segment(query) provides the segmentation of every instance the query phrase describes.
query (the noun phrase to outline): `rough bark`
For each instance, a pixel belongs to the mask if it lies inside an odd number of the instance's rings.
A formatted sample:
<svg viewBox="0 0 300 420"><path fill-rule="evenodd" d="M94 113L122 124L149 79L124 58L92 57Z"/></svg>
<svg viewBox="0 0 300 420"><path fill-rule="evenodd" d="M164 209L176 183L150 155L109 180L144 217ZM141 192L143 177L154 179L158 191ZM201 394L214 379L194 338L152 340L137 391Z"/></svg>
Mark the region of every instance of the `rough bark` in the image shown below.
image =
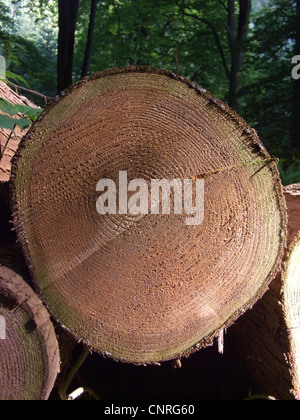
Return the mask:
<svg viewBox="0 0 300 420"><path fill-rule="evenodd" d="M26 284L22 278L13 271L0 265L0 314L2 322L2 336L0 340L0 400L44 400L48 399L59 371L59 350L53 326L48 313L41 302L30 287Z"/></svg>
<svg viewBox="0 0 300 420"><path fill-rule="evenodd" d="M242 86L242 76L244 57L244 46L248 33L252 0L239 0L239 13L238 26L236 20L236 0L228 0L228 23L227 27L229 39L229 43L231 54L231 66L229 80L230 78L229 95L229 105L239 113L240 101L240 93Z"/></svg>
<svg viewBox="0 0 300 420"><path fill-rule="evenodd" d="M62 94L61 100L50 107L34 126L20 147L14 166L12 196L15 227L37 287L55 317L79 339L98 352L114 359L137 364L148 364L185 356L208 344L263 295L280 266L285 244L286 216L282 187L276 165L259 140L256 133L228 107L199 86L170 72L143 67L122 69L105 72L84 80ZM113 179L118 186L119 171L128 170L128 181L142 177L150 184L152 179L205 179L206 212L202 226L186 226L186 214L154 215L99 215L96 210L97 184L103 178Z"/></svg>
<svg viewBox="0 0 300 420"><path fill-rule="evenodd" d="M299 248L300 244L300 184L285 187L285 194L288 210L289 221L288 228L288 247L282 267L282 271L271 284L269 290L261 300L255 305L253 309L238 320L232 331L235 335L236 343L249 369L250 374L257 387L257 392L273 396L278 399L300 398L299 376L300 368L299 347L299 340L297 336L299 332L299 293L298 286L300 282L299 272L300 268Z"/></svg>
<svg viewBox="0 0 300 420"><path fill-rule="evenodd" d="M293 85L292 109L292 128L291 133L292 147L300 153L300 79L294 80ZM296 0L296 7L297 8L296 15L296 34L294 56L300 56L300 0Z"/></svg>
<svg viewBox="0 0 300 420"><path fill-rule="evenodd" d="M11 160L17 149L23 135L25 135L28 130L21 131L20 127L16 127L15 132L16 136L12 136L6 148L3 156L0 162L0 183L9 181L11 172ZM36 106L25 97L19 95L7 86L4 82L0 81L0 97L8 101L14 105L24 105L34 107ZM0 129L0 138L1 150L3 150L11 133L10 130Z"/></svg>
<svg viewBox="0 0 300 420"><path fill-rule="evenodd" d="M84 61L82 71L82 78L86 77L88 74L91 59L92 49L94 31L96 15L97 11L98 0L92 0L90 18L90 19L87 42Z"/></svg>
<svg viewBox="0 0 300 420"><path fill-rule="evenodd" d="M75 34L78 12L79 0L59 0L59 25L58 48L58 93L70 86L73 82L73 60L74 52Z"/></svg>

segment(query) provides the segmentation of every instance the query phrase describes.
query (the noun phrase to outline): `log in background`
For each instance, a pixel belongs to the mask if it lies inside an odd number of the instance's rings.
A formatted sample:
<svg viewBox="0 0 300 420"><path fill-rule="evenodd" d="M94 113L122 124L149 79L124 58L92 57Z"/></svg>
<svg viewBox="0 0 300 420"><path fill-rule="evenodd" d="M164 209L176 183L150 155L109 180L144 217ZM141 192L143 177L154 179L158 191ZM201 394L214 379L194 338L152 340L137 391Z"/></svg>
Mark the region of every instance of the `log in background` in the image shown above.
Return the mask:
<svg viewBox="0 0 300 420"><path fill-rule="evenodd" d="M290 399L295 397L300 400L300 362L299 353L300 343L299 339L300 317L300 299L299 292L300 276L299 270L300 264L299 254L296 249L300 242L299 234L300 230L300 183L284 187L285 196L288 210L288 244L280 272L270 286L269 290L255 306L237 322L232 331L236 345L251 373L251 377L254 381L256 389L260 392L271 395L279 399ZM287 273L293 263L292 276ZM294 261L290 261L292 253Z"/></svg>
<svg viewBox="0 0 300 420"><path fill-rule="evenodd" d="M5 320L5 338L0 340L0 400L47 400L54 386L60 367L59 349L54 329L48 313L43 305L34 292L19 275L4 266L0 266L0 314Z"/></svg>

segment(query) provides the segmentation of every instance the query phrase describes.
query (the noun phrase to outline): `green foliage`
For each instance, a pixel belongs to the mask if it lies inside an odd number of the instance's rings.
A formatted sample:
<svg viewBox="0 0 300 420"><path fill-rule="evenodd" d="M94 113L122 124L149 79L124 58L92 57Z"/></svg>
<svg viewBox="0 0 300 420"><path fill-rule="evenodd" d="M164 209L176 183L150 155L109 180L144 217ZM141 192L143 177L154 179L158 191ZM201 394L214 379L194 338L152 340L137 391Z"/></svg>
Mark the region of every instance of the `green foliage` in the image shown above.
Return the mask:
<svg viewBox="0 0 300 420"><path fill-rule="evenodd" d="M57 27L57 16L58 10L56 1L36 1L10 0L10 8L7 8L1 0L0 1L0 54L6 57L7 67L12 74L16 74L21 76L29 82L31 89L44 93L49 96L55 96L56 92L56 49L58 28Z"/></svg>
<svg viewBox="0 0 300 420"><path fill-rule="evenodd" d="M3 129L7 129L13 132L15 128L16 124L16 120L4 115L0 115L0 128Z"/></svg>
<svg viewBox="0 0 300 420"><path fill-rule="evenodd" d="M0 114L0 128L3 129L7 129L11 131L12 132L14 132L16 126L18 126L23 130L27 128L31 125L32 121L31 119L24 117L16 119L10 117L5 115ZM1 111L2 107L0 106ZM16 115L14 114L9 114L12 115ZM3 108L7 108L6 106Z"/></svg>
<svg viewBox="0 0 300 420"><path fill-rule="evenodd" d="M184 75L204 86L221 99L227 101L229 82L216 40L217 36L229 69L231 64L231 58L228 38L226 0L99 0L94 35L93 50L91 60L90 73L113 67L122 67L128 65L150 65L156 67L165 68ZM294 54L294 42L296 30L296 0L254 0L248 40L244 47L245 55L240 113L257 131L271 153L279 157L282 163L281 173L285 180L296 180L299 174L296 152L291 149L291 110L292 96L291 59ZM28 80L30 88L51 96L56 95L56 64L58 25L58 0L7 0L9 8L0 0L0 53L5 56L10 72L8 77L23 85ZM89 22L91 1L80 0L75 45L74 68L74 81L80 78L86 45ZM24 79L14 79L15 74L19 75Z"/></svg>
<svg viewBox="0 0 300 420"><path fill-rule="evenodd" d="M35 121L38 117L41 114L42 110L41 108L35 108L23 105L13 105L9 102L2 98L0 98L0 111L11 116L15 116L19 114L22 114L28 117L31 121Z"/></svg>
<svg viewBox="0 0 300 420"><path fill-rule="evenodd" d="M22 83L24 86L28 85L26 81L22 76L18 75L15 74L9 71L7 71L5 75L6 77L6 79L10 79L10 80L18 82L18 83ZM1 80L5 82L5 79L1 79Z"/></svg>
<svg viewBox="0 0 300 420"><path fill-rule="evenodd" d="M298 159L294 158L292 162L287 162L287 160L285 159L281 159L279 163L279 170L280 172L283 185L288 185L300 182L300 159ZM285 165L288 164L287 166Z"/></svg>
<svg viewBox="0 0 300 420"><path fill-rule="evenodd" d="M22 130L29 128L32 122L36 120L43 110L44 109L39 108L35 108L23 105L14 105L2 98L0 98L0 111L6 115L0 114L0 129L8 129L11 133L6 144L1 152L0 157L2 158L12 135L15 135L15 128L18 126ZM11 118L18 116L20 118Z"/></svg>
<svg viewBox="0 0 300 420"><path fill-rule="evenodd" d="M122 67L128 65L150 65L154 67L165 68L185 75L203 85L222 98L226 98L228 87L228 83L211 28L193 18L184 15L183 10L193 13L199 17L203 17L212 22L219 30L220 39L229 60L229 52L225 22L226 22L226 11L217 0L209 0L205 2L198 0L180 2L173 0L116 0L114 1L99 1L94 38L94 46L90 71L94 72L113 67ZM89 10L84 2L80 2L80 7L76 41L75 58L75 74L79 78L84 55L89 19Z"/></svg>
<svg viewBox="0 0 300 420"><path fill-rule="evenodd" d="M12 28L13 24L13 20L9 15L9 8L2 2L4 1L0 1L0 31L2 31L6 28Z"/></svg>
<svg viewBox="0 0 300 420"><path fill-rule="evenodd" d="M291 154L290 145L292 89L293 81L291 74L294 43L295 33L295 0L272 0L268 7L262 9L258 14L253 17L253 26L249 38L245 66L242 113L246 120L257 129L262 140L273 154L281 158L287 157L287 153Z"/></svg>

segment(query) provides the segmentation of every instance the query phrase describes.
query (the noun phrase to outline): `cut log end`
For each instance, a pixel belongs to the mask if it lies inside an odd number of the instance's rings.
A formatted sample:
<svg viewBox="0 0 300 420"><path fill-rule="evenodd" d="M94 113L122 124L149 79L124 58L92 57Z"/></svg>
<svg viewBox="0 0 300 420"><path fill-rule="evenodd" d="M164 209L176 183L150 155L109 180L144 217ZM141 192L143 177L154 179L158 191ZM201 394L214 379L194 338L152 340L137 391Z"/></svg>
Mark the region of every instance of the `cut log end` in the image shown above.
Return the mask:
<svg viewBox="0 0 300 420"><path fill-rule="evenodd" d="M19 275L6 267L0 266L0 325L1 329L0 350L0 400L44 400L48 399L54 385L59 369L59 350L53 326L48 313L41 302L32 290Z"/></svg>
<svg viewBox="0 0 300 420"><path fill-rule="evenodd" d="M143 68L127 68L98 74L81 82L62 94L59 102L50 106L22 142L13 166L13 198L15 226L37 286L54 317L80 340L98 352L121 361L144 364L179 358L206 345L262 296L279 268L285 244L286 224L286 210L277 167L252 129L230 109L197 85L166 71ZM186 226L186 215L181 214L136 216L120 214L101 216L96 211L97 194L96 187L100 179L110 178L119 188L119 171L128 171L128 180L143 179L150 185L152 179L182 180L203 178L205 182L205 219L200 226Z"/></svg>

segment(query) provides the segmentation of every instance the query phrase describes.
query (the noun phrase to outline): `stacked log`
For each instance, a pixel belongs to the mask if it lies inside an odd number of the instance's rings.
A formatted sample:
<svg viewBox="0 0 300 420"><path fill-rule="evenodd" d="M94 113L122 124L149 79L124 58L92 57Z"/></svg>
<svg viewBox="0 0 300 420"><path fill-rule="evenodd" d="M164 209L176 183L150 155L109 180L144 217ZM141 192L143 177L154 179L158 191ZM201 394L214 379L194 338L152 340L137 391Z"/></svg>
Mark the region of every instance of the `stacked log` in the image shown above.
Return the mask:
<svg viewBox="0 0 300 420"><path fill-rule="evenodd" d="M54 385L59 369L59 349L54 329L48 313L41 302L33 291L22 278L13 271L0 265L0 336L0 400L47 400Z"/></svg>
<svg viewBox="0 0 300 420"><path fill-rule="evenodd" d="M22 137L28 130L23 131L17 126L12 137L9 130L1 129L0 134L1 152L3 151L8 139L10 139L0 162L0 400L44 400L48 399L56 380L60 367L58 342L50 316L39 298L28 284L27 272L24 260L16 244L16 239L11 231L11 217L9 209L9 192L8 183L11 173L11 160L18 148ZM4 83L0 81L0 97L14 105L22 105L36 107L26 97L20 96Z"/></svg>
<svg viewBox="0 0 300 420"><path fill-rule="evenodd" d="M57 321L69 329L77 339L99 353L120 361L137 364L153 364L172 359L178 359L208 345L261 297L279 269L285 245L286 213L281 184L276 165L253 130L234 112L199 86L169 72L147 68L128 68L105 72L83 80L61 95L60 100L49 107L22 142L13 165L13 202L14 224L37 289ZM120 207L117 214L100 215L95 207L100 194L96 191L99 180L109 179L117 185L117 196L121 190L120 172L127 173L128 181L142 179L151 187L152 180L205 181L205 215L202 225L186 226L187 214L131 214Z"/></svg>
<svg viewBox="0 0 300 420"><path fill-rule="evenodd" d="M300 184L295 184L284 188L285 195L288 211L288 244L282 265L281 271L270 285L269 290L253 309L243 316L231 330L235 337L235 342L249 368L249 372L260 393L273 396L277 399L300 399L300 384L299 380L300 364L299 350L300 304L299 288L300 280L300 262L299 253L300 239L299 235L300 229Z"/></svg>

